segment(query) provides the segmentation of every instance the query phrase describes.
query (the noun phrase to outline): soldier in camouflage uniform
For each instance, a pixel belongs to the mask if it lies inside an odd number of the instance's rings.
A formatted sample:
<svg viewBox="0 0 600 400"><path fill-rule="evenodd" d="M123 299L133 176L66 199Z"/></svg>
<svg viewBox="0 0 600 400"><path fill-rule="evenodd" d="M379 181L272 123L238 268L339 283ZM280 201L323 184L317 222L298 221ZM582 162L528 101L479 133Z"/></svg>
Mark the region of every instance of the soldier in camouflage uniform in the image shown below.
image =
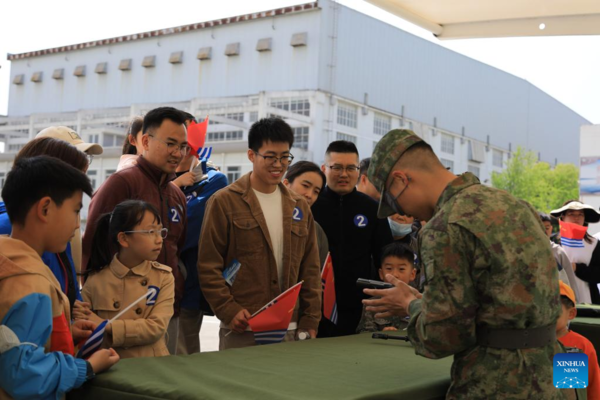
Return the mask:
<svg viewBox="0 0 600 400"><path fill-rule="evenodd" d="M392 277L386 278L397 287L387 290L365 289L365 293L382 298L362 301L380 317L409 313L408 335L417 354L430 358L441 358L454 355L448 399L563 399L574 394L553 387L552 376L553 355L559 350L554 330L561 311L556 264L540 221L534 209L505 192L482 185L474 175L466 173L457 177L445 169L428 145L409 130L393 130L383 137L375 148L368 174L369 179L382 194L378 217L383 218L394 213L407 214L429 221L419 235L419 255L426 278L426 285L422 297L413 289Z"/></svg>

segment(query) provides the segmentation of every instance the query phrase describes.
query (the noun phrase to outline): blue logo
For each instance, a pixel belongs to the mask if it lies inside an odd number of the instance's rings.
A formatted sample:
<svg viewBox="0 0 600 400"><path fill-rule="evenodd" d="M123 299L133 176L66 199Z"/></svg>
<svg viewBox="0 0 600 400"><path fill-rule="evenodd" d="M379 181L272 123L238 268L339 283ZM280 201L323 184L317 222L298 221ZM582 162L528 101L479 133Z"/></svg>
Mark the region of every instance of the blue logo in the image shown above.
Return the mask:
<svg viewBox="0 0 600 400"><path fill-rule="evenodd" d="M301 221L303 218L303 214L301 209L297 207L295 207L293 211L293 215L292 217L294 221Z"/></svg>
<svg viewBox="0 0 600 400"><path fill-rule="evenodd" d="M146 305L154 305L156 302L160 290L161 289L156 286L149 286L148 289Z"/></svg>
<svg viewBox="0 0 600 400"><path fill-rule="evenodd" d="M561 353L555 355L553 361L553 376L554 386L560 389L583 388L587 388L588 384L588 356L583 353Z"/></svg>
<svg viewBox="0 0 600 400"><path fill-rule="evenodd" d="M366 216L359 214L354 217L354 223L357 227L362 228L363 228L367 227L368 223L368 220Z"/></svg>

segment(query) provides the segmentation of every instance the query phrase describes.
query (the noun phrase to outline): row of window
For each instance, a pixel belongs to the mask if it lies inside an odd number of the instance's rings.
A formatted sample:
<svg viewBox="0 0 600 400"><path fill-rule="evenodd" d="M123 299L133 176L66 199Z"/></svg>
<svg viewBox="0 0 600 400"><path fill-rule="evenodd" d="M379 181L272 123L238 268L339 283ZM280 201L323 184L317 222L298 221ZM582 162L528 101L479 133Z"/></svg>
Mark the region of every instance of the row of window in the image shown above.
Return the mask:
<svg viewBox="0 0 600 400"><path fill-rule="evenodd" d="M269 106L291 112L297 114L306 116L310 116L310 103L308 99L270 99Z"/></svg>
<svg viewBox="0 0 600 400"><path fill-rule="evenodd" d="M468 155L469 160L480 162L485 162L484 148L485 146L481 143L477 143L469 140ZM441 143L440 150L444 153L454 155L455 153L455 144L456 138L447 134L441 134ZM504 163L503 158L503 152L500 150L492 149L492 165L495 167L502 168Z"/></svg>

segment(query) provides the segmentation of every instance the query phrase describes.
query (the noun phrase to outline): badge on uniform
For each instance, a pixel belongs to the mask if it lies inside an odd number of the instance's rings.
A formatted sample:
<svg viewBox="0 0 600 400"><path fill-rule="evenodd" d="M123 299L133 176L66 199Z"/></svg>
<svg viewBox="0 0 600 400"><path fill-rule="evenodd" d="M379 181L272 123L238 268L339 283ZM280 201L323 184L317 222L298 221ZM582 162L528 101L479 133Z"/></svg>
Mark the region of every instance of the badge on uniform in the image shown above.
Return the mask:
<svg viewBox="0 0 600 400"><path fill-rule="evenodd" d="M301 209L297 207L295 207L293 211L293 215L292 217L294 221L301 221L303 218L303 213Z"/></svg>
<svg viewBox="0 0 600 400"><path fill-rule="evenodd" d="M155 304L157 300L158 295L161 289L156 286L149 286L147 294L147 298L146 305L150 306Z"/></svg>
<svg viewBox="0 0 600 400"><path fill-rule="evenodd" d="M357 214L354 218L354 224L359 228L363 228L367 227L368 223L368 221L367 217L361 214Z"/></svg>

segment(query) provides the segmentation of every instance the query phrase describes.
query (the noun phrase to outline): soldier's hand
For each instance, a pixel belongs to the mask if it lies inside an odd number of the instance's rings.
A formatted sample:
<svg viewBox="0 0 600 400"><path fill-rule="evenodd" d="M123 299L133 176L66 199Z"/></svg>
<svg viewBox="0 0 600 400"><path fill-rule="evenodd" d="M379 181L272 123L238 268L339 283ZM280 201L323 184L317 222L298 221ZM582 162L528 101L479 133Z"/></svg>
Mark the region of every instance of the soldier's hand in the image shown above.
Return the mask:
<svg viewBox="0 0 600 400"><path fill-rule="evenodd" d="M388 318L392 316L398 316L403 317L408 315L408 305L414 300L421 297L420 293L408 285L389 274L384 278L390 283L394 285L394 288L386 289L364 289L363 292L368 295L379 298L364 300L362 301L367 307L367 311L375 312L375 318Z"/></svg>

